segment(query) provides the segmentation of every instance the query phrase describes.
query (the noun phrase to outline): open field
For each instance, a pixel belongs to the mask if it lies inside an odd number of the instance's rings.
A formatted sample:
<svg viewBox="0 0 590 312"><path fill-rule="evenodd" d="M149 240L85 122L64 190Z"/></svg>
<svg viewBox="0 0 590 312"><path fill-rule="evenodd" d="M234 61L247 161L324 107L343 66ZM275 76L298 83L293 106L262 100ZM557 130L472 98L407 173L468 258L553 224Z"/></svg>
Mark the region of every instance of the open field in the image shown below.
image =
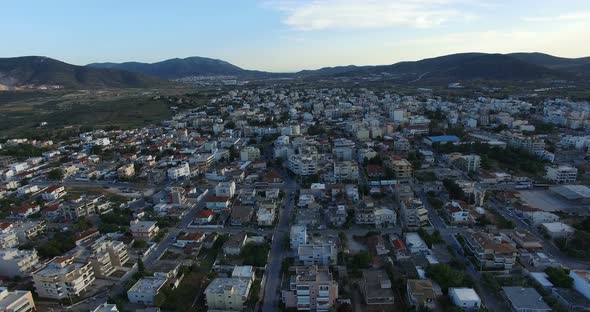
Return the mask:
<svg viewBox="0 0 590 312"><path fill-rule="evenodd" d="M190 92L194 93L194 90L178 89L168 89L140 90L119 90L92 92L85 91L65 92L60 91L50 92L0 92L0 137L24 136L35 137L46 135L66 129L89 128L104 128L113 127L126 129L156 123L171 116L174 112L171 107L178 106L184 109L198 106L206 103L207 96L192 96L189 101L185 100L180 104L175 101L180 98L184 99L183 93ZM43 127L39 126L43 121L48 124Z"/></svg>

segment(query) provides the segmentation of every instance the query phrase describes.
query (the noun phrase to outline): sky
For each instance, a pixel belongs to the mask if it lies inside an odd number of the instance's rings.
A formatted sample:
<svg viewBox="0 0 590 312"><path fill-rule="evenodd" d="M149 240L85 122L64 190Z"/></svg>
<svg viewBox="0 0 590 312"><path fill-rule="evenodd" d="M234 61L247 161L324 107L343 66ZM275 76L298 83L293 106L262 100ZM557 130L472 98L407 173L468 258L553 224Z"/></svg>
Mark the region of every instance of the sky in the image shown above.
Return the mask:
<svg viewBox="0 0 590 312"><path fill-rule="evenodd" d="M131 61L154 62L177 57L200 56L221 59L243 68L281 72L344 65L376 65L415 60L454 53L467 52L507 53L512 52L541 52L566 57L590 56L590 0L306 0L24 0L3 2L0 8L0 57L42 55L79 65L95 62L120 62Z"/></svg>

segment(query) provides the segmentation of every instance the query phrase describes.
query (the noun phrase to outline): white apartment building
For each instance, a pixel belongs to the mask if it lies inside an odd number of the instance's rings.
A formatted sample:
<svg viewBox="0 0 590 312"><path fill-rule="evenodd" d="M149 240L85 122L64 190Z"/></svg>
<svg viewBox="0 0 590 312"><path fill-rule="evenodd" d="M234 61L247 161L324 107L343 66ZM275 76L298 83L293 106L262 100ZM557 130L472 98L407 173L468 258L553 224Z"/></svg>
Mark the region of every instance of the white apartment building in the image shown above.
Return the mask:
<svg viewBox="0 0 590 312"><path fill-rule="evenodd" d="M348 161L353 160L355 147L355 143L352 141L347 139L341 138L334 140L334 142L333 153L336 159L339 160Z"/></svg>
<svg viewBox="0 0 590 312"><path fill-rule="evenodd" d="M127 295L129 302L137 304L154 305L155 301L155 298L159 293L163 286L164 287L168 279L164 277L158 277L154 276L152 277L145 277L140 279L127 291Z"/></svg>
<svg viewBox="0 0 590 312"><path fill-rule="evenodd" d="M167 174L170 179L175 180L181 179L183 178L190 177L191 173L190 168L188 163L185 162L176 167L170 168L167 170Z"/></svg>
<svg viewBox="0 0 590 312"><path fill-rule="evenodd" d="M33 270L35 265L39 263L39 259L36 250L21 250L14 248L8 248L6 249L0 249L0 275L10 277L20 276L21 277L28 276L31 271Z"/></svg>
<svg viewBox="0 0 590 312"><path fill-rule="evenodd" d="M243 161L253 161L259 159L261 154L259 149L255 147L251 146L247 146L240 151L240 160Z"/></svg>
<svg viewBox="0 0 590 312"><path fill-rule="evenodd" d="M222 197L228 197L232 198L235 194L236 189L236 185L234 181L230 181L232 182L220 182L215 188L215 196Z"/></svg>
<svg viewBox="0 0 590 312"><path fill-rule="evenodd" d="M90 262L77 262L71 257L56 257L43 267L32 273L35 290L39 297L57 299L64 299L78 296L86 291L91 285L95 279Z"/></svg>
<svg viewBox="0 0 590 312"><path fill-rule="evenodd" d="M252 279L234 277L228 278L220 278L218 277L213 280L205 290L206 303L209 311L219 310L226 311L243 311L245 302L247 301L252 283Z"/></svg>
<svg viewBox="0 0 590 312"><path fill-rule="evenodd" d="M287 165L288 169L297 175L303 176L307 176L314 175L318 173L318 165L317 160L314 156L294 155L289 156Z"/></svg>
<svg viewBox="0 0 590 312"><path fill-rule="evenodd" d="M455 164L461 169L466 172L476 172L479 170L480 166L481 159L480 156L476 155L463 155L455 161Z"/></svg>
<svg viewBox="0 0 590 312"><path fill-rule="evenodd" d="M29 312L36 311L36 307L33 298L32 293L29 291L18 290L10 291L4 287L0 287L0 311L11 312Z"/></svg>
<svg viewBox="0 0 590 312"><path fill-rule="evenodd" d="M135 239L136 238L147 240L150 240L158 234L159 228L156 221L141 221L137 219L130 222L130 231Z"/></svg>
<svg viewBox="0 0 590 312"><path fill-rule="evenodd" d="M548 166L545 168L546 172L546 178L554 183L559 184L566 184L575 183L577 178L577 174L578 170L574 167L562 165L558 166Z"/></svg>
<svg viewBox="0 0 590 312"><path fill-rule="evenodd" d="M333 243L329 242L324 243L314 243L302 244L298 246L297 253L297 259L305 265L331 265L335 264L337 259L336 254L336 248Z"/></svg>
<svg viewBox="0 0 590 312"><path fill-rule="evenodd" d="M300 245L307 244L307 229L306 225L292 225L290 231L290 246L292 250L297 250Z"/></svg>

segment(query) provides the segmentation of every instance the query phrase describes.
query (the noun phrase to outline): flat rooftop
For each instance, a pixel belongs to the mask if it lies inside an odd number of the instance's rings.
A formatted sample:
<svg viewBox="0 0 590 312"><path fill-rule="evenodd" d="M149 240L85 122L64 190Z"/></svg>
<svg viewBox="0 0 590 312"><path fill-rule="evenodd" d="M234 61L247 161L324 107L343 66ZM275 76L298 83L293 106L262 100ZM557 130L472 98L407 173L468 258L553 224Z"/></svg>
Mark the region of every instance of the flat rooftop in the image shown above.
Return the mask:
<svg viewBox="0 0 590 312"><path fill-rule="evenodd" d="M129 292L153 293L154 294L167 282L167 278L157 277L144 277L137 281L128 291Z"/></svg>
<svg viewBox="0 0 590 312"><path fill-rule="evenodd" d="M550 307L544 302L540 294L533 288L528 287L528 288L517 286L507 286L502 288L506 296L511 303L513 307L519 310L521 309L550 311Z"/></svg>

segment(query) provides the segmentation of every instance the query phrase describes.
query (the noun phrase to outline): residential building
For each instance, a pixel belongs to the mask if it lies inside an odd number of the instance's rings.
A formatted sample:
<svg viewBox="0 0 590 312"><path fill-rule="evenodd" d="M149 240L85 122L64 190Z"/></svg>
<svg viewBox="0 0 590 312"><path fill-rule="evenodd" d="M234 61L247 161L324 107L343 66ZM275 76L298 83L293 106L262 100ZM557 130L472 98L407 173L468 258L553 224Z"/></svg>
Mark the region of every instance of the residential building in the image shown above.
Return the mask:
<svg viewBox="0 0 590 312"><path fill-rule="evenodd" d="M19 243L18 238L13 229L13 228L12 224L8 223L0 223L0 248L10 248L18 246Z"/></svg>
<svg viewBox="0 0 590 312"><path fill-rule="evenodd" d="M55 299L64 299L78 296L87 291L95 279L90 262L81 262L75 261L73 257L56 257L44 266L32 273L35 291L39 297Z"/></svg>
<svg viewBox="0 0 590 312"><path fill-rule="evenodd" d="M127 296L130 303L142 304L150 306L155 304L155 298L159 293L161 289L165 286L167 282L167 278L158 276L152 276L148 277L144 277L138 280L127 292Z"/></svg>
<svg viewBox="0 0 590 312"><path fill-rule="evenodd" d="M39 259L36 250L21 250L14 248L8 248L4 249L0 249L0 276L13 277L18 276L23 277L28 276L33 269L35 265L39 264Z"/></svg>
<svg viewBox="0 0 590 312"><path fill-rule="evenodd" d="M428 225L429 221L428 215L428 211L423 204L419 199L413 199L409 201L400 201L400 209L401 221L404 226L409 227L417 227L424 226Z"/></svg>
<svg viewBox="0 0 590 312"><path fill-rule="evenodd" d="M282 291L282 300L287 309L295 309L298 311L329 311L334 304L338 296L338 284L333 279L332 275L327 266L317 266L313 265L308 267L296 267L294 275L290 276L288 289Z"/></svg>
<svg viewBox="0 0 590 312"><path fill-rule="evenodd" d="M127 164L122 166L117 169L117 176L120 178L127 178L132 176L135 175L135 170L134 165L132 162L131 164Z"/></svg>
<svg viewBox="0 0 590 312"><path fill-rule="evenodd" d="M66 192L64 186L58 185L54 185L49 187L44 190L43 191L41 195L43 200L50 201L54 201L66 195Z"/></svg>
<svg viewBox="0 0 590 312"><path fill-rule="evenodd" d="M236 190L236 185L234 181L230 181L230 182L219 182L215 188L215 196L222 197L228 197L232 198L235 194Z"/></svg>
<svg viewBox="0 0 590 312"><path fill-rule="evenodd" d="M394 226L396 223L397 216L396 212L392 209L388 208L378 208L374 210L374 223L377 228L385 228Z"/></svg>
<svg viewBox="0 0 590 312"><path fill-rule="evenodd" d="M353 160L355 148L355 144L352 140L342 138L334 139L333 149L333 153L336 159L343 161L348 161Z"/></svg>
<svg viewBox="0 0 590 312"><path fill-rule="evenodd" d="M212 196L208 198L207 197L206 205L207 209L209 209L215 211L220 211L229 207L231 202L231 198L228 196Z"/></svg>
<svg viewBox="0 0 590 312"><path fill-rule="evenodd" d="M296 250L302 245L307 244L308 237L307 236L307 227L304 225L292 225L290 231L290 246L292 250Z"/></svg>
<svg viewBox="0 0 590 312"><path fill-rule="evenodd" d="M495 236L491 234L480 232L475 232L470 234L465 235L465 247L475 258L481 271L486 270L510 270L515 263L518 250L508 242L503 241L501 236Z"/></svg>
<svg viewBox="0 0 590 312"><path fill-rule="evenodd" d="M118 308L117 308L116 304L110 304L105 302L105 303L102 304L98 306L91 310L91 312L119 312Z"/></svg>
<svg viewBox="0 0 590 312"><path fill-rule="evenodd" d="M466 224L469 220L469 212L464 209L461 203L456 201L452 201L445 204L444 209L445 215L450 222L454 224Z"/></svg>
<svg viewBox="0 0 590 312"><path fill-rule="evenodd" d="M334 162L333 167L334 177L334 181L357 181L359 177L359 173L358 164L353 161L337 161L339 162Z"/></svg>
<svg viewBox="0 0 590 312"><path fill-rule="evenodd" d="M553 239L569 237L570 235L574 233L574 229L570 226L564 223L560 222L551 222L547 223L542 223L541 226L542 230Z"/></svg>
<svg viewBox="0 0 590 312"><path fill-rule="evenodd" d="M588 299L590 299L590 270L571 270L569 275L573 280L573 288L579 292Z"/></svg>
<svg viewBox="0 0 590 312"><path fill-rule="evenodd" d="M480 164L480 156L476 155L464 155L460 157L454 162L457 167L464 171L468 173L472 172L476 172L479 170Z"/></svg>
<svg viewBox="0 0 590 312"><path fill-rule="evenodd" d="M575 183L577 176L578 170L574 167L562 165L557 166L548 166L545 168L546 172L545 177L552 182L558 184L568 184Z"/></svg>
<svg viewBox="0 0 590 312"><path fill-rule="evenodd" d="M303 176L307 176L314 175L318 173L318 165L316 157L312 156L296 155L291 155L288 157L287 168L297 175Z"/></svg>
<svg viewBox="0 0 590 312"><path fill-rule="evenodd" d="M471 311L477 311L481 306L481 300L475 290L471 288L456 288L452 287L448 289L448 295L454 305L458 306L464 310Z"/></svg>
<svg viewBox="0 0 590 312"><path fill-rule="evenodd" d="M206 300L207 309L210 311L243 311L245 302L247 301L250 291L252 283L252 279L235 277L227 278L219 277L212 280L205 290L204 292Z"/></svg>
<svg viewBox="0 0 590 312"><path fill-rule="evenodd" d="M534 288L518 286L507 286L502 288L503 296L506 298L511 307L513 312L548 312L553 310L544 302L542 297Z"/></svg>
<svg viewBox="0 0 590 312"><path fill-rule="evenodd" d="M239 255L242 249L245 245L248 237L246 233L239 233L237 234L231 235L229 239L223 244L222 248L225 255Z"/></svg>
<svg viewBox="0 0 590 312"><path fill-rule="evenodd" d="M570 288L565 288L553 287L551 290L553 297L558 301L561 306L565 307L567 311L574 312L586 312L590 310L590 299L586 298L579 292L574 289Z"/></svg>
<svg viewBox="0 0 590 312"><path fill-rule="evenodd" d="M300 244L297 250L297 259L305 265L332 265L336 264L337 259L336 254L336 247L333 243L329 242L322 243L318 242L319 243L314 243Z"/></svg>
<svg viewBox="0 0 590 312"><path fill-rule="evenodd" d="M257 148L252 146L247 146L240 151L240 160L243 161L254 161L260 158L261 152L260 154L260 149Z"/></svg>
<svg viewBox="0 0 590 312"><path fill-rule="evenodd" d="M363 275L361 291L367 305L392 305L395 301L394 292L392 288L391 280L386 272L382 270L363 270Z"/></svg>
<svg viewBox="0 0 590 312"><path fill-rule="evenodd" d="M438 294L433 285L431 280L427 279L421 280L412 279L408 279L406 285L406 292L409 306L413 306L417 308L422 306L431 309L436 309L436 302Z"/></svg>
<svg viewBox="0 0 590 312"><path fill-rule="evenodd" d="M130 227L129 229L134 238L149 240L156 236L159 231L159 228L156 221L141 221L137 219L130 222Z"/></svg>
<svg viewBox="0 0 590 312"><path fill-rule="evenodd" d="M428 249L429 250L427 245L417 232L405 232L404 235L405 244L408 249L411 253L421 253L428 252Z"/></svg>
<svg viewBox="0 0 590 312"><path fill-rule="evenodd" d="M393 156L394 157L387 157L383 163L394 172L396 180L403 182L407 182L411 180L413 171L412 164L406 159Z"/></svg>
<svg viewBox="0 0 590 312"><path fill-rule="evenodd" d="M180 166L169 168L167 171L167 176L172 180L177 180L190 177L191 173L190 167L188 163L184 162L179 165Z"/></svg>
<svg viewBox="0 0 590 312"><path fill-rule="evenodd" d="M34 302L32 294L30 291L18 290L9 291L6 287L0 287L0 311L9 312L32 312L37 310Z"/></svg>

